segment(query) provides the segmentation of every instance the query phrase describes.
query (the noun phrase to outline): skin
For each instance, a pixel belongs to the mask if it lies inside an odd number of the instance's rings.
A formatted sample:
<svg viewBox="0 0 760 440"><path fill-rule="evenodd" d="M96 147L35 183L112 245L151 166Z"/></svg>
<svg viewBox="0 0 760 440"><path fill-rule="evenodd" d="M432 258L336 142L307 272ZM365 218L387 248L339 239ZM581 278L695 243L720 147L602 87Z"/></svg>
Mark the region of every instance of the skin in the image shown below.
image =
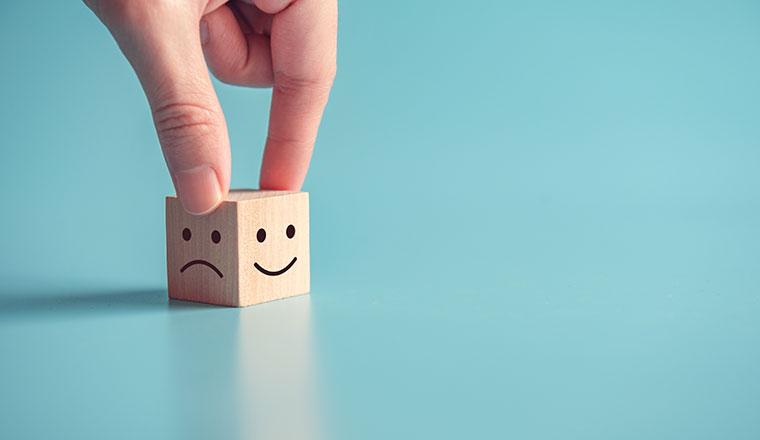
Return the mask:
<svg viewBox="0 0 760 440"><path fill-rule="evenodd" d="M202 215L212 211L226 198L230 182L230 150L226 123L208 73L209 69L219 80L231 84L254 87L273 87L269 126L261 169L260 189L299 190L306 175L319 125L336 70L337 0L83 0L105 25L134 69L147 97L168 169L183 207L191 214Z"/></svg>

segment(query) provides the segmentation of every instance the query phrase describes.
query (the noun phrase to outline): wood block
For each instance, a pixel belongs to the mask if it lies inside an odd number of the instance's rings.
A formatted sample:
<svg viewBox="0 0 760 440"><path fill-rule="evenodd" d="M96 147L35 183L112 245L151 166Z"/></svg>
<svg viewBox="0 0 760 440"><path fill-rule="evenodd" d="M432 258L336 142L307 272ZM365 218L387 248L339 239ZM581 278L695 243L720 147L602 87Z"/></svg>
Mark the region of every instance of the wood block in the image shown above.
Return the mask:
<svg viewBox="0 0 760 440"><path fill-rule="evenodd" d="M167 257L168 292L170 298L241 307L307 293L310 289L310 278L308 193L285 191L231 190L226 200L213 212L204 216L196 216L186 213L176 197L166 197Z"/></svg>

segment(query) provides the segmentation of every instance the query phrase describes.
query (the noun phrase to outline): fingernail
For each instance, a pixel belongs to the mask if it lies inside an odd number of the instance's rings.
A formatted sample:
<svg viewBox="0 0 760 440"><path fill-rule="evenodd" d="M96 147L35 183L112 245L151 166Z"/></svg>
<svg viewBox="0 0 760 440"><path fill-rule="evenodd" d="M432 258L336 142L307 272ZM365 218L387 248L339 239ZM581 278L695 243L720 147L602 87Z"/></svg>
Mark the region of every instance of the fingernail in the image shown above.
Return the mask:
<svg viewBox="0 0 760 440"><path fill-rule="evenodd" d="M199 28L200 35L200 40L202 45L204 45L208 42L209 36L208 31L208 27L207 23L204 19L200 19L200 30Z"/></svg>
<svg viewBox="0 0 760 440"><path fill-rule="evenodd" d="M184 208L188 213L196 215L204 215L214 210L222 200L222 192L216 172L209 165L203 165L191 169L176 173L176 179L178 196Z"/></svg>

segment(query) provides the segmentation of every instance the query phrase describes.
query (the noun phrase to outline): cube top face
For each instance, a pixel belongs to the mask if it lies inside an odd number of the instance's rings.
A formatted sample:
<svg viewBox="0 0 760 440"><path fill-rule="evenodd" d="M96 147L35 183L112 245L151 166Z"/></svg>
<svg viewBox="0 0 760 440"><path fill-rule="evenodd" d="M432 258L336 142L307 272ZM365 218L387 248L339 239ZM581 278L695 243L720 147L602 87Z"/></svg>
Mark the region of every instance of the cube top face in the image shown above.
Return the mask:
<svg viewBox="0 0 760 440"><path fill-rule="evenodd" d="M187 214L176 197L166 197L167 231L167 269L169 297L232 306L245 306L309 292L310 275L308 193L280 191L232 190L226 200L213 213L203 216Z"/></svg>
<svg viewBox="0 0 760 440"><path fill-rule="evenodd" d="M240 189L235 189L229 191L226 201L237 202L245 202L249 201L275 197L281 197L290 195L301 194L297 191L286 191L264 190Z"/></svg>

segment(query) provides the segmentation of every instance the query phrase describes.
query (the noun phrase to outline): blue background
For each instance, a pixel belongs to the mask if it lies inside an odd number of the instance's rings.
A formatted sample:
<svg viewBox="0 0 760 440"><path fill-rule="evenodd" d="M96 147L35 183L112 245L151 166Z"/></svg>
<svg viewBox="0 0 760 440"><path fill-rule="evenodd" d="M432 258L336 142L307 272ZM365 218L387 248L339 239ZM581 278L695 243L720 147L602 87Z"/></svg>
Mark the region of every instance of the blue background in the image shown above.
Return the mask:
<svg viewBox="0 0 760 440"><path fill-rule="evenodd" d="M760 5L754 1L426 2L344 0L340 5L339 70L304 189L311 193L312 295L240 310L166 300L163 196L173 193L140 85L106 30L81 2L4 2L0 8L0 280L0 435L4 438L503 438L760 439L760 80ZM271 93L217 84L233 147L233 187L256 186Z"/></svg>

